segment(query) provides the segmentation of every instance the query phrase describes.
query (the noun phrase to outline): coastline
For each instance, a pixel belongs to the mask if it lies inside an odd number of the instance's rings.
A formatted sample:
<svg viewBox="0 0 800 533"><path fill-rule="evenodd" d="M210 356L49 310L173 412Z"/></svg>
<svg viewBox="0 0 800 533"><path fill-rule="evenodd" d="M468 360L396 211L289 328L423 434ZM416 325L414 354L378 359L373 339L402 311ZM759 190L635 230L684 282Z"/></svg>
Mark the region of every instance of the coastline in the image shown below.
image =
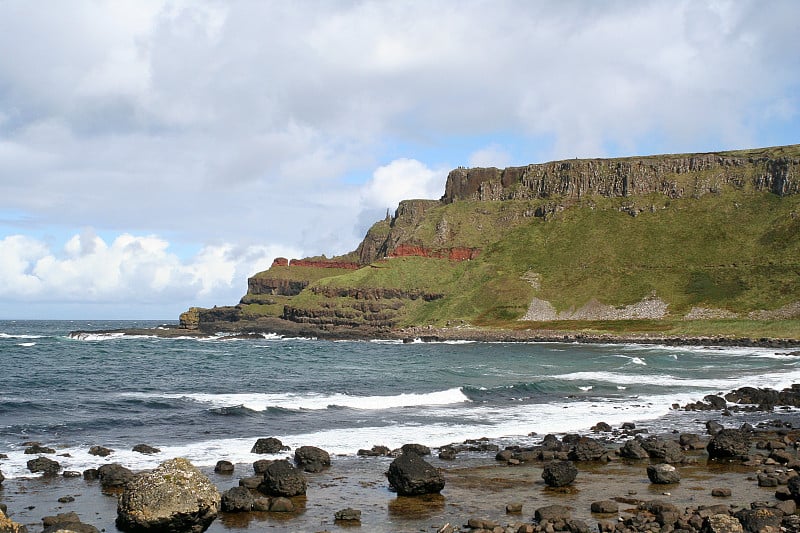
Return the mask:
<svg viewBox="0 0 800 533"><path fill-rule="evenodd" d="M78 330L70 332L70 336L106 335L153 336L164 338L206 338L218 334L238 338L261 338L269 334L290 337L302 337L326 340L352 340L356 341L387 340L434 342L462 341L479 342L549 342L595 344L648 344L672 346L706 346L751 347L786 349L800 348L800 338L758 338L717 335L700 336L680 335L661 335L649 333L623 333L617 334L541 329L514 330L481 328L469 326L442 328L427 326L419 326L394 329L320 328L274 319L249 322L216 322L199 329L188 329L177 326L163 326L156 328L130 328L98 330Z"/></svg>
<svg viewBox="0 0 800 533"><path fill-rule="evenodd" d="M679 458L671 460L680 473L680 482L663 485L649 482L646 466L664 461L655 459L631 459L618 456L623 442L634 438L637 432L614 428L611 432L589 433L583 436L601 444L608 453L602 458L573 461L579 471L574 483L561 488L548 487L541 477L548 455L535 455L509 445L522 460L503 460L479 439L464 443L453 460L436 456L436 451L424 459L442 472L447 483L441 493L422 496L398 496L389 489L385 473L394 456L364 457L333 457L331 467L319 473L307 473L308 487L307 495L292 498L294 512L221 512L207 531L214 533L235 530L323 532L350 530L355 524L370 531L399 533L424 531L478 531L466 524L492 524L503 529L489 528L485 531L522 531L521 526L535 524L534 511L550 505L566 506L572 520L582 522L592 531L628 522L628 531L661 531L659 513L650 509L654 502L675 507L677 516L688 511L702 514L704 509L733 514L757 503L763 507L795 504L777 496L787 481L763 482L765 474L778 479L783 473L800 467L795 446L800 437L798 413L780 413L784 428L767 427L753 428L752 443L747 460L711 461L705 447L712 437L699 420L697 424L698 445L684 446ZM117 531L115 524L118 490L103 489L99 481L60 476L6 479L0 490L0 501L8 506L9 517L32 532L42 531L42 518L73 511L86 523L102 531ZM221 493L239 485L239 479L253 475L252 465L239 463L232 474L215 473L210 467L202 469ZM350 507L363 512L359 524L339 523L333 517L338 510ZM598 501L615 502L618 510L608 513L593 512L592 505ZM780 448L790 455L789 463L774 461L774 450ZM677 436L668 431L656 438L678 442ZM739 421L721 418L727 427L737 427ZM563 441L575 443L577 437L560 436ZM516 505L522 505L519 511L507 512ZM730 491L722 496L719 489Z"/></svg>

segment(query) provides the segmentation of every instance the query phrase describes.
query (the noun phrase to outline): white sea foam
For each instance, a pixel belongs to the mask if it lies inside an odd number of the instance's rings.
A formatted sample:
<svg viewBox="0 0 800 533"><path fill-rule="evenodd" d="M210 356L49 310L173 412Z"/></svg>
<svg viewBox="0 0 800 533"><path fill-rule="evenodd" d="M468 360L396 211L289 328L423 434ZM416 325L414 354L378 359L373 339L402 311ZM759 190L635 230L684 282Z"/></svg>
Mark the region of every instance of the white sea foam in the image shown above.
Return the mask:
<svg viewBox="0 0 800 533"><path fill-rule="evenodd" d="M17 334L11 334L0 332L0 339L37 339L44 338L44 335Z"/></svg>
<svg viewBox="0 0 800 533"><path fill-rule="evenodd" d="M600 419L614 426L627 421L641 422L658 418L666 414L671 403L687 403L692 399L684 395L670 396L661 395L647 400L628 398L612 401L556 402L548 404L520 404L513 407L477 406L473 404L442 409L432 405L424 409L431 422L423 424L404 423L385 426L347 427L287 435L274 435L292 449L306 445L317 446L334 455L353 455L360 449L379 444L395 449L408 442L417 442L436 447L477 437L501 438L506 437L522 438L532 432L540 434L586 431ZM276 455L257 455L250 452L255 440L266 435L255 435L245 438L221 439L167 446L154 442L148 443L161 449L161 453L152 456L139 454L128 449L133 443L117 446L112 443L103 443L117 451L104 459L87 454L89 445L60 448L56 446L58 454L68 453L70 457L55 457L65 470L80 471L107 463L116 462L134 470L153 468L168 458L180 456L190 459L196 466L211 467L220 459L249 464L260 458L274 459L291 455L291 451ZM9 460L4 461L3 471L7 478L32 476L25 466L30 456L25 456L20 448L8 451Z"/></svg>
<svg viewBox="0 0 800 533"><path fill-rule="evenodd" d="M31 347L36 345L36 342L25 342L23 343L19 343L16 345L23 347Z"/></svg>
<svg viewBox="0 0 800 533"><path fill-rule="evenodd" d="M447 390L421 394L407 393L391 396L357 396L346 394L287 393L283 394L248 393L216 394L199 393L189 394L169 394L125 393L120 395L126 397L167 398L178 399L183 398L207 404L213 408L241 406L254 411L263 411L269 408L280 408L290 410L320 410L335 406L366 410L378 410L404 407L446 405L467 402L471 402L459 387Z"/></svg>

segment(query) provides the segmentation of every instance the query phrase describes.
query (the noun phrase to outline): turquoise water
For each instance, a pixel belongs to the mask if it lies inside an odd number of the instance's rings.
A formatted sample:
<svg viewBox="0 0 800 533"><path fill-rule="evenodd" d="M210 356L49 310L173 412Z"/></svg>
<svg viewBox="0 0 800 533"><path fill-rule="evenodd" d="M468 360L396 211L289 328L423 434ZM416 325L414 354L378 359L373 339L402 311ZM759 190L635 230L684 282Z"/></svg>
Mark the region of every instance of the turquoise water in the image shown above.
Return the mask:
<svg viewBox="0 0 800 533"><path fill-rule="evenodd" d="M0 452L10 456L1 466L6 477L28 476L22 442L34 439L71 455L60 460L66 470L79 470L97 465L99 459L86 453L92 444L117 449L112 459L134 469L152 467L166 456L184 455L200 466L212 465L221 457L247 464L258 458L248 452L258 437L276 436L289 446L315 445L334 453L351 455L377 444L395 447L410 441L435 446L484 436L503 442L527 442L545 434L585 431L601 419L615 426L627 421L655 425L672 414L670 407L743 386L785 387L800 380L800 358L786 355L783 349L564 344L339 342L266 336L262 339L235 340L216 336L201 340L99 335L70 338L70 330L159 326L151 322L56 322L0 321ZM150 457L129 451L138 442L162 448L163 455Z"/></svg>

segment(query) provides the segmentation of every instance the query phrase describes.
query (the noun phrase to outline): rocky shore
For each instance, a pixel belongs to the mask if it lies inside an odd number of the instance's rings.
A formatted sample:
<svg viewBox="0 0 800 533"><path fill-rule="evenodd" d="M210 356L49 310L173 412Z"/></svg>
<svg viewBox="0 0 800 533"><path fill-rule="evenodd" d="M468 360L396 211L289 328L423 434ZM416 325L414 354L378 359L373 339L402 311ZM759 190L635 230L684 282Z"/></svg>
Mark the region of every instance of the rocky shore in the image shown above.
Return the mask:
<svg viewBox="0 0 800 533"><path fill-rule="evenodd" d="M697 420L697 433L653 432L628 422L616 428L599 421L589 433L536 436L534 445L502 444L486 439L476 439L431 450L422 444L410 444L394 451L378 445L348 457L331 457L323 449L305 446L290 451L275 437L257 439L251 452L266 457L251 464L232 464L222 457L213 469L199 470L184 458L167 458L153 471L136 473L113 461L113 450L95 445L90 452L98 457L98 468L79 472L61 471L56 449L40 443L26 443L31 451L28 469L42 477L0 479L0 532L42 531L46 532L145 531L227 531L234 529L289 531L336 531L359 526L369 531L418 531L496 533L608 532L699 533L800 531L800 517L796 513L800 495L800 415L800 384L781 391L745 387L724 395L711 395L681 407L681 416L694 416L702 410L711 416ZM752 426L743 416L758 412L761 422ZM140 453L160 453L156 449L140 445Z"/></svg>
<svg viewBox="0 0 800 533"><path fill-rule="evenodd" d="M675 346L732 346L789 349L800 348L800 338L758 338L727 336L669 336L653 334L622 333L618 334L598 334L541 329L514 330L481 328L464 326L441 328L422 326L393 329L367 328L317 328L278 319L262 319L252 322L215 323L215 330L188 329L173 325L167 325L157 328L116 329L106 330L80 330L71 332L70 337L79 339L99 335L128 335L173 338L185 337L204 338L216 335L223 335L227 338L262 338L264 334L337 340L357 340L390 339L412 342L416 341L429 342L458 341L491 342L537 342L602 343L653 344ZM792 350L791 355L800 355Z"/></svg>

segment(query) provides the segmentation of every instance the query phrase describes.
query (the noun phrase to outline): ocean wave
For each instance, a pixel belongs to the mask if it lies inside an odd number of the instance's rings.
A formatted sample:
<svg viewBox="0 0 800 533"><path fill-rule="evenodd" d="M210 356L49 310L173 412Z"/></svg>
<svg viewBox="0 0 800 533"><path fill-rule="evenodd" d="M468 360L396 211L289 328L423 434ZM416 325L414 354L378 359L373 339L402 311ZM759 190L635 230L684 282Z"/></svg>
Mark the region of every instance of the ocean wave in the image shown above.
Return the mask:
<svg viewBox="0 0 800 533"><path fill-rule="evenodd" d="M45 338L45 335L18 334L12 334L0 332L0 339L38 339Z"/></svg>
<svg viewBox="0 0 800 533"><path fill-rule="evenodd" d="M294 410L320 410L338 407L363 410L377 410L397 408L456 404L471 401L459 387L447 390L428 393L406 393L390 396L358 396L346 394L292 393L277 394L261 393L242 393L220 394L199 393L177 394L123 393L120 396L135 397L155 397L177 399L185 399L211 405L213 409L226 408L243 408L253 411L263 411L271 409Z"/></svg>

